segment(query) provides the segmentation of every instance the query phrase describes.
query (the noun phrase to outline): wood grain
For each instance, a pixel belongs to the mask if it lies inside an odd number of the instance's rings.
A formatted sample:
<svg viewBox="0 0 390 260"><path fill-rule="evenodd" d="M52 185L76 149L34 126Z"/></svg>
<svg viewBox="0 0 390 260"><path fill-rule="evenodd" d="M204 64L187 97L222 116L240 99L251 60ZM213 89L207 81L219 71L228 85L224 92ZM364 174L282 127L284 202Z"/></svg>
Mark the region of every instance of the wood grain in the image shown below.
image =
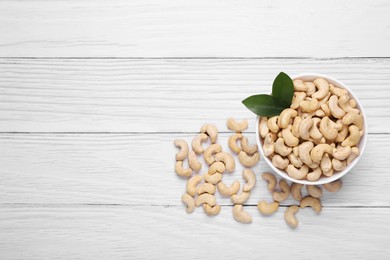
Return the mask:
<svg viewBox="0 0 390 260"><path fill-rule="evenodd" d="M328 1L324 2L304 0L287 2L282 0L252 1L243 0L239 1L230 0L221 2L216 0L185 1L171 0L166 1L150 0L81 1L15 1L9 0L0 2L0 34L4 36L0 40L0 56L7 57L176 57L341 57L349 56L372 57L390 56L390 32L388 17L390 10L390 2L383 0L366 1L362 0Z"/></svg>
<svg viewBox="0 0 390 260"><path fill-rule="evenodd" d="M213 122L220 126L220 131L226 131L225 120L230 116L241 118L251 118L250 131L254 132L254 115L241 104L241 100L252 94L269 92L274 78L282 70L291 75L312 72L328 74L342 81L352 89L361 101L367 115L370 133L390 133L389 125L384 122L390 121L390 59L339 59L329 60L305 59L156 59L0 59L0 122L7 122L0 125L0 131L45 132L196 132L203 123Z"/></svg>

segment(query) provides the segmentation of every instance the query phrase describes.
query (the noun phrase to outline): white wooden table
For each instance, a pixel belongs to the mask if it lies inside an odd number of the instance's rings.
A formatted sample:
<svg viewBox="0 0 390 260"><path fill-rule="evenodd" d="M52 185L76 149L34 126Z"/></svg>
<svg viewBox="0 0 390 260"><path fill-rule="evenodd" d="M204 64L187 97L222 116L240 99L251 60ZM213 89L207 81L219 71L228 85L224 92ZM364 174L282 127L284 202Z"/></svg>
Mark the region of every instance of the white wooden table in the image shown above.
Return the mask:
<svg viewBox="0 0 390 260"><path fill-rule="evenodd" d="M390 238L390 129L390 3L385 0L363 1L252 1L180 0L85 1L32 1L0 1L0 259L7 259L260 259L388 259ZM345 177L343 190L336 194L324 193L323 212L318 216L308 209L298 214L300 225L295 231L288 228L283 219L284 206L294 203L290 198L274 217L261 217L255 206L259 200L270 198L259 173L270 169L262 162L254 168L259 181L246 207L255 220L249 225L239 224L232 219L230 199L217 197L223 211L215 218L206 217L201 209L190 215L186 214L180 199L186 183L173 172L175 148L172 143L174 138L183 138L189 141L203 123L214 123L221 129L220 139L226 150L226 140L229 135L224 123L227 117L250 118L250 127L246 135L254 142L254 117L240 102L249 95L269 91L272 80L281 70L289 74L312 72L328 74L346 83L361 100L369 121L369 138L365 155L351 173ZM226 177L226 183L241 178L240 167L235 173Z"/></svg>

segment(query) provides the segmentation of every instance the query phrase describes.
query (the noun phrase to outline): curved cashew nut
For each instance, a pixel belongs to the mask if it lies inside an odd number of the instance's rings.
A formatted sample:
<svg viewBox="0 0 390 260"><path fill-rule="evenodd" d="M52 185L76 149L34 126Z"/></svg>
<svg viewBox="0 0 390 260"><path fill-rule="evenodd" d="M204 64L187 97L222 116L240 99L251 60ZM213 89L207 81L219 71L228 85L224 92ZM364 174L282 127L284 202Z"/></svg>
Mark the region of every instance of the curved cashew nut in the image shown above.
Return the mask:
<svg viewBox="0 0 390 260"><path fill-rule="evenodd" d="M210 175L207 173L206 173L203 175L204 179L207 183L210 183L215 185L221 181L223 176L221 173L217 172L215 174L211 175Z"/></svg>
<svg viewBox="0 0 390 260"><path fill-rule="evenodd" d="M231 201L235 204L243 204L248 200L250 196L250 192L244 192L244 191L239 194L233 194L231 197Z"/></svg>
<svg viewBox="0 0 390 260"><path fill-rule="evenodd" d="M249 156L246 152L242 151L238 154L238 158L240 162L243 166L250 167L254 166L260 159L260 156L258 152L255 153L251 156Z"/></svg>
<svg viewBox="0 0 390 260"><path fill-rule="evenodd" d="M177 174L178 175L182 177L187 177L191 176L192 172L192 169L191 168L185 169L183 167L183 161L177 161L175 167L175 171Z"/></svg>
<svg viewBox="0 0 390 260"><path fill-rule="evenodd" d="M303 165L300 169L295 168L292 164L289 164L287 167L286 171L289 176L293 178L298 180L306 178L307 174L308 174L309 168L307 165Z"/></svg>
<svg viewBox="0 0 390 260"><path fill-rule="evenodd" d="M299 207L296 205L292 205L287 208L284 214L284 218L286 222L291 228L295 228L298 224L298 222L296 218L295 219L295 214L299 211Z"/></svg>
<svg viewBox="0 0 390 260"><path fill-rule="evenodd" d="M268 133L265 138L264 141L263 147L263 151L265 156L268 156L274 153L274 141L271 133Z"/></svg>
<svg viewBox="0 0 390 260"><path fill-rule="evenodd" d="M214 194L216 190L216 186L210 183L204 183L200 185L197 190L198 195L205 193L212 194Z"/></svg>
<svg viewBox="0 0 390 260"><path fill-rule="evenodd" d="M291 194L294 199L298 201L300 201L302 199L302 195L301 190L304 185L302 184L297 183L293 183L291 186Z"/></svg>
<svg viewBox="0 0 390 260"><path fill-rule="evenodd" d="M224 164L221 162L213 162L215 163L211 164L208 170L208 174L211 175L215 174L216 173L222 173L224 172L226 168L225 169L225 164Z"/></svg>
<svg viewBox="0 0 390 260"><path fill-rule="evenodd" d="M247 129L248 127L248 120L245 119L240 122L235 121L233 118L229 118L227 121L227 125L228 129L232 130L236 132L241 132Z"/></svg>
<svg viewBox="0 0 390 260"><path fill-rule="evenodd" d="M208 204L203 204L203 208L205 212L208 216L214 216L219 214L221 209L221 206L219 205L211 206Z"/></svg>
<svg viewBox="0 0 390 260"><path fill-rule="evenodd" d="M309 206L310 207L312 207L314 211L318 213L321 212L322 207L321 202L318 198L316 198L309 196L307 196L301 200L300 205L300 206L302 209Z"/></svg>
<svg viewBox="0 0 390 260"><path fill-rule="evenodd" d="M301 160L301 161L307 165L311 165L313 162L311 158L310 154L314 146L314 144L310 141L306 141L299 145L298 149L299 157Z"/></svg>
<svg viewBox="0 0 390 260"><path fill-rule="evenodd" d="M262 179L268 182L268 183L267 187L270 192L273 192L276 186L276 181L277 183L276 177L272 174L268 172L266 172L262 174Z"/></svg>
<svg viewBox="0 0 390 260"><path fill-rule="evenodd" d="M192 196L195 196L196 192L196 186L203 180L203 176L199 175L194 175L194 176L189 179L188 178L186 189L188 194Z"/></svg>
<svg viewBox="0 0 390 260"><path fill-rule="evenodd" d="M222 151L222 149L221 145L217 144L212 144L205 150L203 155L205 160L208 165L211 165L215 160L213 155Z"/></svg>
<svg viewBox="0 0 390 260"><path fill-rule="evenodd" d="M318 167L313 170L313 171L308 173L306 177L308 181L312 181L312 182L316 181L321 177L322 173L322 171L320 167Z"/></svg>
<svg viewBox="0 0 390 260"><path fill-rule="evenodd" d="M349 131L349 136L340 144L345 147L348 146L354 146L358 144L360 140L361 137L360 134L358 127L354 125L350 125L348 129Z"/></svg>
<svg viewBox="0 0 390 260"><path fill-rule="evenodd" d="M309 195L315 198L319 198L321 197L323 193L321 188L317 186L313 185L306 185L306 188Z"/></svg>
<svg viewBox="0 0 390 260"><path fill-rule="evenodd" d="M324 103L326 104L322 104L321 107L322 111L326 114L324 115L329 117L330 115L331 117L331 112L329 107L328 104Z"/></svg>
<svg viewBox="0 0 390 260"><path fill-rule="evenodd" d="M290 107L293 109L297 109L299 106L301 101L306 97L306 93L304 92L294 92L294 97L293 99Z"/></svg>
<svg viewBox="0 0 390 260"><path fill-rule="evenodd" d="M230 187L226 186L223 182L218 183L217 186L220 193L224 196L229 197L235 194L239 191L240 187L240 182L236 180L231 184L231 186Z"/></svg>
<svg viewBox="0 0 390 260"><path fill-rule="evenodd" d="M228 140L228 145L231 150L237 154L241 151L241 149L237 144L237 139L242 139L242 134L240 134L236 133L236 134L231 135Z"/></svg>
<svg viewBox="0 0 390 260"><path fill-rule="evenodd" d="M242 190L245 192L247 192L251 191L254 186L255 186L256 182L256 176L253 171L249 169L245 169L242 174L244 179L246 180L246 184L244 185Z"/></svg>
<svg viewBox="0 0 390 260"><path fill-rule="evenodd" d="M295 116L293 123L291 131L294 136L298 138L300 137L299 130L300 124L302 120L303 119L299 116L297 116L296 118Z"/></svg>
<svg viewBox="0 0 390 260"><path fill-rule="evenodd" d="M264 215L271 215L275 213L278 210L279 206L279 202L273 201L275 202L269 203L268 203L265 201L260 201L257 205L257 207L260 213Z"/></svg>
<svg viewBox="0 0 390 260"><path fill-rule="evenodd" d="M216 204L216 199L214 195L206 193L203 193L196 198L195 203L196 207L198 207L203 204L205 203L211 206L215 206Z"/></svg>
<svg viewBox="0 0 390 260"><path fill-rule="evenodd" d="M320 163L321 160L324 154L325 153L332 154L333 150L331 145L327 144L318 144L311 150L310 155L313 162Z"/></svg>
<svg viewBox="0 0 390 260"><path fill-rule="evenodd" d="M186 193L182 195L182 201L186 206L186 212L188 213L192 213L194 211L195 207L195 202L194 198L189 195L189 194Z"/></svg>
<svg viewBox="0 0 390 260"><path fill-rule="evenodd" d="M277 168L283 170L288 166L289 162L289 160L288 159L284 159L284 158L277 154L273 156L272 160L272 164Z"/></svg>
<svg viewBox="0 0 390 260"><path fill-rule="evenodd" d="M189 150L188 145L186 141L181 139L178 139L174 140L174 145L179 148L180 148L179 152L176 155L176 160L178 161L182 161L186 158L187 158Z"/></svg>
<svg viewBox="0 0 390 260"><path fill-rule="evenodd" d="M323 104L327 104L329 102L327 102L331 95L330 91L323 99L319 100L319 106L320 108Z"/></svg>
<svg viewBox="0 0 390 260"><path fill-rule="evenodd" d="M298 79L294 80L293 81L294 91L297 91L295 92L301 91L306 92L308 90L308 86L304 84L304 82L302 80Z"/></svg>
<svg viewBox="0 0 390 260"><path fill-rule="evenodd" d="M306 98L300 102L300 107L303 113L304 112L310 113L314 112L318 109L319 105L319 103L317 99L312 97L313 98Z"/></svg>
<svg viewBox="0 0 390 260"><path fill-rule="evenodd" d="M352 147L352 151L350 155L347 159L347 165L348 165L356 158L360 155L360 153L359 148L355 147Z"/></svg>
<svg viewBox="0 0 390 260"><path fill-rule="evenodd" d="M299 138L298 138L294 136L289 128L286 128L282 130L282 137L284 140L287 146L294 147L298 145L299 143Z"/></svg>
<svg viewBox="0 0 390 260"><path fill-rule="evenodd" d="M343 125L343 126L341 130L338 134L335 140L336 143L340 143L344 141L348 135L349 131L348 132L348 127L347 125Z"/></svg>
<svg viewBox="0 0 390 260"><path fill-rule="evenodd" d="M333 148L332 156L336 159L340 160L344 160L351 154L352 150L350 146L341 147Z"/></svg>
<svg viewBox="0 0 390 260"><path fill-rule="evenodd" d="M282 178L279 182L279 186L281 190L281 192L272 191L272 196L274 200L279 202L283 201L287 199L290 193L290 188L287 182L283 179Z"/></svg>
<svg viewBox="0 0 390 260"><path fill-rule="evenodd" d="M280 113L278 120L278 127L284 129L282 128L287 128L287 127L295 116L297 116L297 111L293 109L289 108L285 109Z"/></svg>
<svg viewBox="0 0 390 260"><path fill-rule="evenodd" d="M363 125L363 119L362 115L361 115L356 112L352 112L354 111L350 112L349 112L343 117L342 122L345 125L350 125L352 124L358 127L359 130L361 130Z"/></svg>
<svg viewBox="0 0 390 260"><path fill-rule="evenodd" d="M293 147L293 153L297 158L299 155L299 147L297 146L295 147Z"/></svg>
<svg viewBox="0 0 390 260"><path fill-rule="evenodd" d="M317 99L320 100L324 98L329 92L329 85L327 81L325 79L321 78L318 78L313 81L313 82L315 86L316 86L318 90L313 94L312 93L312 97Z"/></svg>
<svg viewBox="0 0 390 260"><path fill-rule="evenodd" d="M320 140L322 137L322 133L319 131L318 126L321 121L321 119L319 118L314 118L312 119L313 123L313 124L309 131L310 137L316 140Z"/></svg>
<svg viewBox="0 0 390 260"><path fill-rule="evenodd" d="M331 177L332 176L334 172L333 168L332 168L328 171L323 171L323 175L328 176L326 177Z"/></svg>
<svg viewBox="0 0 390 260"><path fill-rule="evenodd" d="M311 95L315 93L316 89L315 85L313 84L315 83L309 82L304 82L305 85L307 85L308 89L306 92L306 95L309 97L313 96Z"/></svg>
<svg viewBox="0 0 390 260"><path fill-rule="evenodd" d="M348 113L349 112L355 112L357 113L361 112L357 109L353 108L350 104L350 97L348 95L344 95L340 97L338 103L339 107L343 109L344 111Z"/></svg>
<svg viewBox="0 0 390 260"><path fill-rule="evenodd" d="M233 216L236 221L247 224L252 222L252 218L250 214L243 210L243 206L238 204L233 206Z"/></svg>
<svg viewBox="0 0 390 260"><path fill-rule="evenodd" d="M201 169L202 165L198 160L194 151L190 151L188 156L188 160L190 168L196 172L197 172Z"/></svg>
<svg viewBox="0 0 390 260"><path fill-rule="evenodd" d="M277 122L278 118L278 116L276 116L269 118L267 121L267 126L270 131L274 133L278 133L279 129Z"/></svg>
<svg viewBox="0 0 390 260"><path fill-rule="evenodd" d="M258 147L256 144L252 145L252 146L248 144L248 139L245 137L244 136L241 140L241 144L242 148L243 151L250 155L253 155L256 151L257 153Z"/></svg>
<svg viewBox="0 0 390 260"><path fill-rule="evenodd" d="M315 116L319 117L323 117L326 116L324 111L320 109L319 109L315 111Z"/></svg>
<svg viewBox="0 0 390 260"><path fill-rule="evenodd" d="M288 155L288 159L291 163L293 165L298 168L302 167L303 164L301 160L296 156L292 153ZM289 163L287 163L286 168L288 164Z"/></svg>
<svg viewBox="0 0 390 260"><path fill-rule="evenodd" d="M340 88L336 87L332 84L329 84L329 89L331 93L332 94L338 96L339 98L343 96L348 94L347 90Z"/></svg>
<svg viewBox="0 0 390 260"><path fill-rule="evenodd" d="M357 105L356 101L354 99L350 99L349 102L350 107L355 108Z"/></svg>
<svg viewBox="0 0 390 260"><path fill-rule="evenodd" d="M290 147L285 146L283 138L278 138L274 145L274 151L282 156L286 156L290 154L292 152L292 148Z"/></svg>
<svg viewBox="0 0 390 260"><path fill-rule="evenodd" d="M341 161L334 158L332 160L332 166L335 171L341 171L345 169L347 165L347 161L345 160L343 160Z"/></svg>
<svg viewBox="0 0 390 260"><path fill-rule="evenodd" d="M202 146L202 142L203 142L207 141L208 137L206 134L202 133L201 133L194 137L194 138L192 142L192 147L193 151L197 154L201 154L205 151L204 150Z"/></svg>
<svg viewBox="0 0 390 260"><path fill-rule="evenodd" d="M302 139L307 140L310 138L310 133L309 131L311 127L312 127L314 122L310 116L301 121L299 128L299 135Z"/></svg>
<svg viewBox="0 0 390 260"><path fill-rule="evenodd" d="M339 101L337 96L336 95L332 95L329 100L329 108L331 112L331 113L334 117L339 119L343 117L346 113L345 112L342 108L339 107L338 103Z"/></svg>
<svg viewBox="0 0 390 260"><path fill-rule="evenodd" d="M332 168L332 163L330 158L328 154L324 154L323 158L321 159L320 166L321 170L325 173L330 171L334 168Z"/></svg>
<svg viewBox="0 0 390 260"><path fill-rule="evenodd" d="M328 117L324 116L326 117L323 117L320 123L320 131L325 138L329 140L334 140L337 136L338 134L338 130L335 128L337 127L335 123Z"/></svg>
<svg viewBox="0 0 390 260"><path fill-rule="evenodd" d="M216 154L214 158L216 162L223 162L225 166L227 172L233 172L235 167L235 161L234 159L229 153L225 152L220 152Z"/></svg>
<svg viewBox="0 0 390 260"><path fill-rule="evenodd" d="M259 132L261 137L264 138L265 138L265 137L269 132L268 125L267 127L267 122L268 118L263 116L264 117L260 117L259 126Z"/></svg>
<svg viewBox="0 0 390 260"><path fill-rule="evenodd" d="M216 143L218 135L218 131L216 127L214 125L208 124L206 124L202 126L200 130L201 133L206 133L210 138L212 144Z"/></svg>
<svg viewBox="0 0 390 260"><path fill-rule="evenodd" d="M336 181L324 184L323 185L323 186L327 191L331 192L335 192L339 191L342 187L342 183L341 179L337 180Z"/></svg>

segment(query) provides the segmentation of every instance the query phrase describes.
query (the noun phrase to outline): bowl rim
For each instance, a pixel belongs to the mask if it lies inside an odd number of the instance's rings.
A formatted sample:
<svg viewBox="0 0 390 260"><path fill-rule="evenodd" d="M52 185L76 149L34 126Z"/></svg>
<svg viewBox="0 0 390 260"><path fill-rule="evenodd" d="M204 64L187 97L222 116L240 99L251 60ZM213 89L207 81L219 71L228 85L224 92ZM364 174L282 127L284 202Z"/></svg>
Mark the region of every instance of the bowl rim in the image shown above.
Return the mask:
<svg viewBox="0 0 390 260"><path fill-rule="evenodd" d="M261 154L264 159L274 172L275 172L280 176L292 182L307 185L319 185L329 183L338 180L352 170L353 167L357 164L364 152L366 147L368 132L367 121L365 113L361 103L356 96L351 90L350 88L340 81L334 78L324 74L312 73L304 73L292 77L292 81L299 78L306 78L308 81L311 78L315 79L320 77L325 79L336 86L346 89L351 97L356 100L357 106L360 110L363 117L363 128L364 132L362 137L358 145L360 153L358 157L353 160L345 169L341 171L336 173L329 177L322 177L318 180L313 182L306 180L297 180L289 176L286 172L276 168L272 163L270 159L264 155L259 133L259 121L261 117L257 115L255 128L256 130L256 140Z"/></svg>

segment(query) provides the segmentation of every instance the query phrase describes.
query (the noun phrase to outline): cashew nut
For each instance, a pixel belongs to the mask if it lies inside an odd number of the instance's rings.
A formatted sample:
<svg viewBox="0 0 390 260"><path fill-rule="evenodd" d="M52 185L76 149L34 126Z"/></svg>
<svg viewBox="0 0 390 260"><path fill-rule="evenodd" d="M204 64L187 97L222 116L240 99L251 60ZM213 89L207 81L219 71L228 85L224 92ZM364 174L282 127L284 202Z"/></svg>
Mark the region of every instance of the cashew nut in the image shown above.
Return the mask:
<svg viewBox="0 0 390 260"><path fill-rule="evenodd" d="M293 153L297 158L299 155L299 146L295 146L297 147L293 147Z"/></svg>
<svg viewBox="0 0 390 260"><path fill-rule="evenodd" d="M205 160L208 165L211 165L215 160L213 155L222 151L222 149L221 145L217 144L212 144L205 150L203 155Z"/></svg>
<svg viewBox="0 0 390 260"><path fill-rule="evenodd" d="M338 134L335 140L335 142L339 143L344 141L348 135L349 131L348 133L348 127L347 125L343 125L342 129L341 130Z"/></svg>
<svg viewBox="0 0 390 260"><path fill-rule="evenodd" d="M176 160L178 161L182 161L186 158L187 158L189 150L188 145L186 141L181 139L178 139L174 140L174 145L179 148L180 148L179 152L176 155Z"/></svg>
<svg viewBox="0 0 390 260"><path fill-rule="evenodd" d="M186 206L186 212L188 213L192 213L194 211L195 207L195 201L193 197L186 193L182 195L182 201Z"/></svg>
<svg viewBox="0 0 390 260"><path fill-rule="evenodd" d="M290 107L293 109L297 109L299 106L301 101L306 97L306 93L304 92L296 92L294 93L294 97L293 99Z"/></svg>
<svg viewBox="0 0 390 260"><path fill-rule="evenodd" d="M319 198L321 197L323 193L321 188L317 186L313 185L306 185L306 188L309 195L315 198Z"/></svg>
<svg viewBox="0 0 390 260"><path fill-rule="evenodd" d="M209 124L206 124L202 126L200 130L201 133L206 133L210 138L212 144L216 143L218 134L218 132L217 128L213 125Z"/></svg>
<svg viewBox="0 0 390 260"><path fill-rule="evenodd" d="M282 138L278 138L274 145L274 151L282 156L286 156L290 154L292 152L292 148L284 145L284 139Z"/></svg>
<svg viewBox="0 0 390 260"><path fill-rule="evenodd" d="M329 108L331 112L332 115L336 118L341 118L346 114L344 110L338 106L338 101L339 101L337 96L336 95L332 95L329 100Z"/></svg>
<svg viewBox="0 0 390 260"><path fill-rule="evenodd" d="M296 205L292 205L287 208L284 214L284 218L286 222L291 228L295 228L298 224L298 222L296 218L295 219L295 214L299 211L299 207Z"/></svg>
<svg viewBox="0 0 390 260"><path fill-rule="evenodd" d="M351 107L349 98L350 99L348 95L344 95L340 97L338 103L339 107L343 109L344 111L348 113L349 112L354 112L358 113L360 112L359 110L352 107Z"/></svg>
<svg viewBox="0 0 390 260"><path fill-rule="evenodd" d="M335 192L339 191L342 187L342 183L341 179L335 181L334 182L323 184L323 186L327 191L331 192Z"/></svg>
<svg viewBox="0 0 390 260"><path fill-rule="evenodd" d="M254 186L255 186L256 182L256 176L253 171L249 169L245 169L243 172L243 177L246 181L246 184L244 185L242 190L245 192L247 192L251 191Z"/></svg>
<svg viewBox="0 0 390 260"><path fill-rule="evenodd" d="M356 101L354 99L350 99L349 102L350 107L355 108L357 105Z"/></svg>
<svg viewBox="0 0 390 260"><path fill-rule="evenodd" d="M289 176L297 180L306 178L307 174L308 174L309 168L307 165L303 165L300 169L295 168L292 164L289 164L287 167L286 171Z"/></svg>
<svg viewBox="0 0 390 260"><path fill-rule="evenodd" d="M308 88L306 92L306 95L309 97L313 95L311 94L314 94L316 90L316 88L314 84L315 83L309 82L304 82L304 83Z"/></svg>
<svg viewBox="0 0 390 260"><path fill-rule="evenodd" d="M353 112L349 112L343 117L342 122L345 125L350 125L352 124L357 126L359 130L362 129L363 123L363 119L362 115L361 115L356 112L352 111Z"/></svg>
<svg viewBox="0 0 390 260"><path fill-rule="evenodd" d="M360 134L358 127L354 125L350 125L348 129L349 131L349 135L341 144L341 145L346 147L347 146L352 146L350 147L357 145L359 142L361 137Z"/></svg>
<svg viewBox="0 0 390 260"><path fill-rule="evenodd" d="M308 181L312 181L312 182L316 181L320 178L322 174L322 169L321 171L320 167L318 167L313 170L313 171L308 173L306 177Z"/></svg>
<svg viewBox="0 0 390 260"><path fill-rule="evenodd" d="M270 131L274 133L278 133L279 129L277 122L278 118L278 116L276 116L269 118L267 121L267 126Z"/></svg>
<svg viewBox="0 0 390 260"><path fill-rule="evenodd" d="M312 97L313 98L306 98L300 102L300 107L303 113L304 112L311 113L316 111L318 109L319 105L319 103L317 99Z"/></svg>
<svg viewBox="0 0 390 260"><path fill-rule="evenodd" d="M192 147L193 151L197 154L201 154L205 151L204 150L202 146L202 142L203 142L207 141L208 137L206 134L202 133L201 133L194 137L194 138L192 142Z"/></svg>
<svg viewBox="0 0 390 260"><path fill-rule="evenodd" d="M318 78L313 81L313 82L315 86L316 86L318 90L313 94L312 93L312 97L317 99L320 100L324 98L329 92L329 85L327 81L325 79L321 78Z"/></svg>
<svg viewBox="0 0 390 260"><path fill-rule="evenodd" d="M242 150L248 154L251 155L253 155L256 151L257 153L258 147L256 144L252 145L252 146L248 144L248 139L245 137L243 137L241 141Z"/></svg>
<svg viewBox="0 0 390 260"><path fill-rule="evenodd" d="M220 152L214 155L216 156L214 157L215 161L219 162L223 162L225 166L227 172L233 172L235 167L235 162L234 158L228 153L226 152Z"/></svg>
<svg viewBox="0 0 390 260"><path fill-rule="evenodd" d="M293 84L295 92L301 91L306 92L308 90L308 86L304 84L304 82L302 80L298 79L294 80L293 79Z"/></svg>
<svg viewBox="0 0 390 260"><path fill-rule="evenodd" d="M321 119L319 118L314 118L312 119L313 123L312 127L310 129L309 133L311 138L313 138L315 140L320 140L322 137L322 135L318 128L318 126L321 121Z"/></svg>
<svg viewBox="0 0 390 260"><path fill-rule="evenodd" d="M288 128L286 128L282 130L282 136L287 146L294 147L298 145L299 143L299 139L293 135L290 129Z"/></svg>
<svg viewBox="0 0 390 260"><path fill-rule="evenodd" d="M309 206L310 207L312 207L314 211L318 213L321 212L322 207L321 202L318 198L316 198L309 196L307 196L301 200L300 205L300 206L302 209Z"/></svg>
<svg viewBox="0 0 390 260"><path fill-rule="evenodd" d="M203 193L196 198L195 203L196 207L198 207L203 204L205 203L211 206L215 206L216 204L216 199L214 195L206 193Z"/></svg>
<svg viewBox="0 0 390 260"><path fill-rule="evenodd" d="M266 172L262 174L262 179L268 182L268 183L267 187L270 192L273 192L275 188L276 184L277 181L275 176L273 174Z"/></svg>
<svg viewBox="0 0 390 260"><path fill-rule="evenodd" d="M208 174L211 175L215 174L216 173L223 173L225 170L225 164L224 164L221 162L215 162L212 164L211 165L208 170Z"/></svg>
<svg viewBox="0 0 390 260"><path fill-rule="evenodd" d="M356 158L360 155L360 153L359 148L355 147L352 147L351 153L349 157L347 159L347 165L348 165Z"/></svg>
<svg viewBox="0 0 390 260"><path fill-rule="evenodd" d="M323 158L322 158L320 163L320 167L323 172L328 172L332 170L333 169L332 167L332 163L330 158L328 154L324 154Z"/></svg>
<svg viewBox="0 0 390 260"><path fill-rule="evenodd" d="M300 137L299 130L300 124L302 120L302 118L298 116L296 118L295 116L293 123L291 131L294 136L299 138Z"/></svg>
<svg viewBox="0 0 390 260"><path fill-rule="evenodd" d="M274 191L272 192L272 196L274 200L279 202L283 201L287 199L290 193L290 188L287 182L283 179L282 178L279 182L279 186L281 191L280 192Z"/></svg>
<svg viewBox="0 0 390 260"><path fill-rule="evenodd" d="M304 185L302 184L297 183L293 183L291 186L291 194L294 199L298 201L300 201L302 198L301 190Z"/></svg>
<svg viewBox="0 0 390 260"><path fill-rule="evenodd" d="M190 151L188 156L188 160L190 168L194 171L197 172L201 169L202 165L198 160L194 151Z"/></svg>
<svg viewBox="0 0 390 260"><path fill-rule="evenodd" d="M231 186L230 187L226 186L223 182L218 183L217 186L220 193L224 196L229 197L238 192L240 188L240 182L236 180L231 184Z"/></svg>
<svg viewBox="0 0 390 260"><path fill-rule="evenodd" d="M242 151L238 154L238 158L240 162L243 166L250 167L254 166L260 159L260 156L258 152L255 153L251 156L249 156L246 152Z"/></svg>
<svg viewBox="0 0 390 260"><path fill-rule="evenodd" d="M289 160L284 158L277 154L273 156L272 160L272 164L277 168L283 170L288 166L289 162Z"/></svg>
<svg viewBox="0 0 390 260"><path fill-rule="evenodd" d="M233 194L231 197L232 202L235 204L243 204L248 200L250 196L250 192L244 192L244 191L239 194Z"/></svg>
<svg viewBox="0 0 390 260"><path fill-rule="evenodd" d="M295 116L297 116L297 111L293 109L289 108L285 109L280 113L278 120L278 127L283 129L287 127Z"/></svg>
<svg viewBox="0 0 390 260"><path fill-rule="evenodd" d="M263 151L265 156L268 156L274 153L274 141L271 133L268 133L265 137L263 147Z"/></svg>
<svg viewBox="0 0 390 260"><path fill-rule="evenodd" d="M188 194L192 196L195 196L196 192L196 186L203 180L203 176L201 175L194 175L194 176L189 179L188 178L186 189Z"/></svg>
<svg viewBox="0 0 390 260"><path fill-rule="evenodd" d="M314 122L313 121L311 117L309 116L301 121L299 128L299 135L302 139L307 140L310 138L310 133L309 131L311 127L312 127Z"/></svg>
<svg viewBox="0 0 390 260"><path fill-rule="evenodd" d="M175 171L177 174L178 175L182 177L187 177L191 176L192 172L192 169L191 168L185 169L183 167L183 161L177 161L175 167Z"/></svg>
<svg viewBox="0 0 390 260"><path fill-rule="evenodd" d="M293 165L298 168L302 167L303 164L301 160L296 156L292 153L288 155L288 159L291 163ZM287 163L286 168L288 164L289 163Z"/></svg>
<svg viewBox="0 0 390 260"><path fill-rule="evenodd" d="M267 122L268 118L266 117L260 117L259 126L259 132L261 137L264 138L265 138L265 137L269 132L268 125L267 127Z"/></svg>
<svg viewBox="0 0 390 260"><path fill-rule="evenodd" d="M252 218L250 215L250 214L243 210L243 206L238 204L233 206L233 216L236 221L247 224L252 222Z"/></svg>
<svg viewBox="0 0 390 260"><path fill-rule="evenodd" d="M332 94L338 96L340 99L340 97L348 94L347 90L340 88L336 87L332 84L329 84L329 89L331 93Z"/></svg>
<svg viewBox="0 0 390 260"><path fill-rule="evenodd" d="M347 165L347 161L345 160L343 160L341 161L334 158L332 160L332 166L335 171L341 171L345 169Z"/></svg>
<svg viewBox="0 0 390 260"><path fill-rule="evenodd" d="M323 110L319 109L315 111L315 116L320 117L324 117L325 116L325 112Z"/></svg>
<svg viewBox="0 0 390 260"><path fill-rule="evenodd" d="M333 150L331 145L327 144L318 144L311 150L310 155L313 162L320 163L321 160L324 154L325 153L332 154ZM301 158L302 160L302 157Z"/></svg>
<svg viewBox="0 0 390 260"><path fill-rule="evenodd" d="M203 204L203 208L205 212L208 216L214 216L219 214L221 209L221 206L219 205L211 206L208 204Z"/></svg>
<svg viewBox="0 0 390 260"><path fill-rule="evenodd" d="M320 107L324 104L326 104L331 95L330 91L323 99L319 100L319 107Z"/></svg>
<svg viewBox="0 0 390 260"><path fill-rule="evenodd" d="M204 183L200 185L197 190L198 195L205 193L212 194L214 194L216 190L216 186L210 183Z"/></svg>
<svg viewBox="0 0 390 260"><path fill-rule="evenodd" d="M248 120L245 119L240 122L235 121L233 118L229 118L227 121L227 125L228 129L232 130L236 132L241 132L247 129L248 127Z"/></svg>
<svg viewBox="0 0 390 260"><path fill-rule="evenodd" d="M241 149L237 144L237 139L242 139L242 134L237 133L232 135L231 135L228 140L228 145L231 150L237 154L241 151Z"/></svg>
<svg viewBox="0 0 390 260"><path fill-rule="evenodd" d="M265 201L260 201L257 205L257 207L260 213L264 215L271 215L275 213L278 210L279 206L279 202L273 201L275 202L269 203L268 203Z"/></svg>
<svg viewBox="0 0 390 260"><path fill-rule="evenodd" d="M325 138L329 140L334 140L337 136L338 135L338 131L336 128L336 124L328 117L323 117L320 123L320 131Z"/></svg>
<svg viewBox="0 0 390 260"><path fill-rule="evenodd" d="M307 165L311 165L313 162L311 158L310 154L314 146L314 144L310 141L306 141L299 145L298 149L299 153L299 157L303 163L304 163Z"/></svg>
<svg viewBox="0 0 390 260"><path fill-rule="evenodd" d="M328 176L326 177L331 177L334 173L334 171L332 167L329 171L323 171L323 175Z"/></svg>
<svg viewBox="0 0 390 260"><path fill-rule="evenodd" d="M344 160L351 154L352 150L350 146L346 146L344 147L340 146L338 147L333 149L333 151L332 156L336 159L340 160Z"/></svg>
<svg viewBox="0 0 390 260"><path fill-rule="evenodd" d="M329 117L330 115L331 117L331 112L329 108L328 104L324 103L326 104L322 104L321 107L322 111L326 114L324 115Z"/></svg>
<svg viewBox="0 0 390 260"><path fill-rule="evenodd" d="M221 181L223 176L222 173L216 172L215 174L211 175L207 173L206 173L203 175L204 179L207 183L210 183L215 185Z"/></svg>

